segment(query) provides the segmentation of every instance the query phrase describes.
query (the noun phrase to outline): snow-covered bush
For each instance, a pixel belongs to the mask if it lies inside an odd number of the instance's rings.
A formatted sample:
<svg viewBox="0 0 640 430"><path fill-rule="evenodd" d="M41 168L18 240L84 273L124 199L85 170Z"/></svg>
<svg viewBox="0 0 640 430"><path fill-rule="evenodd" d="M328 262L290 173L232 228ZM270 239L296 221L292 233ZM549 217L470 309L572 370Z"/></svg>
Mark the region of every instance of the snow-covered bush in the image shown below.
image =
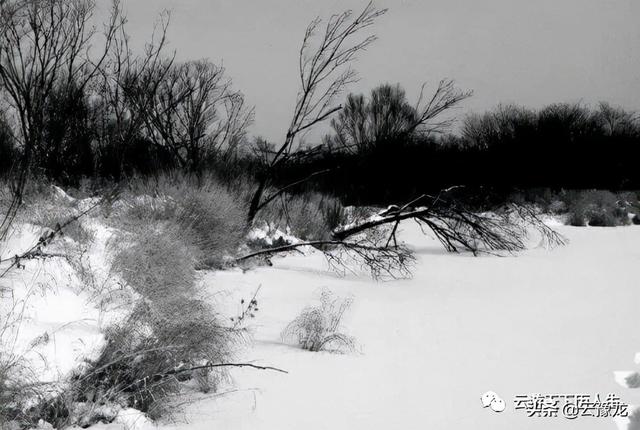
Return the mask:
<svg viewBox="0 0 640 430"><path fill-rule="evenodd" d="M306 307L283 331L281 335L284 341L294 341L302 348L309 351L349 352L355 349L355 339L341 332L341 322L344 314L352 304L352 298L337 298L329 290L323 290L320 296L319 305Z"/></svg>
<svg viewBox="0 0 640 430"><path fill-rule="evenodd" d="M2 428L10 422L14 422L22 418L27 402L37 395L36 387L31 384L30 369L26 368L18 357L13 356L10 352L2 350L0 353L0 428Z"/></svg>
<svg viewBox="0 0 640 430"><path fill-rule="evenodd" d="M125 192L114 219L115 225L133 232L140 226L156 223L164 223L175 226L179 229L182 242L190 245L196 253L199 267L220 267L226 256L235 252L242 242L245 232L246 209L243 201L233 194L212 176L195 178L175 174L162 176L155 181L150 179L133 181L128 192Z"/></svg>
<svg viewBox="0 0 640 430"><path fill-rule="evenodd" d="M617 421L618 428L622 430L640 430L640 408L636 405L632 406L630 405L627 409L628 416L623 416L616 419ZM625 388L632 389L636 389L640 388L640 372L636 371L614 371L614 380L620 385ZM636 365L640 364L640 353L636 353L634 361Z"/></svg>
<svg viewBox="0 0 640 430"><path fill-rule="evenodd" d="M72 233L66 225L61 233L57 227L85 210L83 201L72 198L60 189L48 185L28 192L20 221L52 228L63 243L90 245L95 238L91 232L98 232L101 245L110 255L103 255L105 276L115 281L126 294L117 295L118 315L108 317L101 348L71 375L66 375L54 389L46 393L34 392L33 388L45 387L24 376L29 369L21 369L0 347L0 420L33 427L41 419L57 427L77 424L83 427L99 421L110 422L122 407L133 407L155 418L171 409L171 398L182 389L182 381L193 379L204 390L215 390L224 373L223 367L207 370L206 365L228 361L241 337L237 329L224 327L198 281L197 269L218 265L227 254L234 254L244 236L245 212L242 202L211 178L193 179L181 176L167 176L153 181L134 180L108 212L102 212L111 228L93 228L105 218L89 220L87 232L79 228ZM96 249L86 249L94 258ZM62 238L73 235L73 241Z"/></svg>
<svg viewBox="0 0 640 430"><path fill-rule="evenodd" d="M80 201L73 198L60 188L45 181L29 181L23 193L21 209L16 214L16 222L27 223L55 231L57 225L62 225L80 214L83 209L79 207ZM61 235L72 239L79 245L87 245L93 238L92 232L83 225L81 219L66 225ZM6 212L13 199L12 188L8 182L0 182L0 221Z"/></svg>
<svg viewBox="0 0 640 430"><path fill-rule="evenodd" d="M130 288L138 295L133 311L125 320L110 327L105 334L106 345L97 359L89 363L88 369L79 376L75 385L76 401L95 401L110 402L137 409L154 418L170 410L170 398L180 390L182 380L192 378L201 379L204 372L188 370L206 363L220 363L228 360L239 337L235 330L223 327L197 279L196 269L200 263L203 249L193 242L185 224L180 222L188 215L175 215L184 208L166 208L161 201L159 208L144 202L151 209L146 215L136 206L130 206L120 218L126 231L114 240L112 270ZM215 374L205 373L206 377L218 378L220 373Z"/></svg>
<svg viewBox="0 0 640 430"><path fill-rule="evenodd" d="M55 415L57 409L48 396L51 388L46 384L41 383L33 367L33 363L25 357L26 351L14 351L15 342L22 319L21 311L17 309L7 309L3 307L0 311L0 429L11 428L28 428L34 426L45 415ZM32 342L31 348L36 348L36 343Z"/></svg>
<svg viewBox="0 0 640 430"><path fill-rule="evenodd" d="M50 229L55 230L58 225L62 225L67 221L80 213L80 210L71 202L61 197L53 197L28 206L25 211L28 215L26 221L35 225ZM82 220L70 224L64 229L63 234L75 241L77 245L85 246L93 240L93 233L83 225Z"/></svg>
<svg viewBox="0 0 640 430"><path fill-rule="evenodd" d="M55 283L55 276L43 278L43 268L47 259L41 249L55 241L59 242L68 233L77 243L91 241L91 235L76 225L78 213L74 205L75 201L58 188L46 183L29 183L22 196L23 202L13 217L7 215L15 195L9 183L1 183L0 188L0 222L6 235L0 234L0 253L3 258L0 262L0 428L33 428L43 417L56 416L62 408L62 403L56 403L52 394L56 388L53 382L42 383L42 363L46 366L48 358L38 349L49 343L50 335L46 331L27 342L22 330L31 318L31 300L37 294L45 294L49 287L49 283ZM25 223L48 227L48 231L41 232ZM38 260L37 264L28 264L33 260Z"/></svg>
<svg viewBox="0 0 640 430"><path fill-rule="evenodd" d="M171 400L182 388L181 382L193 378L204 387L202 377L210 382L225 375L218 370L204 373L200 367L204 364L226 362L232 354L234 342L239 338L232 331L223 327L211 307L204 300L182 297L168 297L164 300L142 301L131 316L122 323L112 327L106 333L107 344L98 359L90 363L89 370L79 377L77 385L78 400L109 402L137 409L154 418L173 412Z"/></svg>
<svg viewBox="0 0 640 430"><path fill-rule="evenodd" d="M133 239L131 244L126 244L120 249L115 248L115 254L112 265L112 270L116 272L126 284L143 297L153 299L168 295L192 294L195 290L195 279L196 275L194 269L196 262L194 250L189 246L180 240L180 232L176 226L166 225L159 231L155 231L161 227L153 224L146 227L141 227Z"/></svg>
<svg viewBox="0 0 640 430"><path fill-rule="evenodd" d="M14 337L22 318L19 310L1 308L0 313L0 429L4 429L9 422L28 424L33 421L30 416L34 415L27 413L27 408L34 400L42 397L46 391L46 387L38 384L30 362L21 355L13 350Z"/></svg>

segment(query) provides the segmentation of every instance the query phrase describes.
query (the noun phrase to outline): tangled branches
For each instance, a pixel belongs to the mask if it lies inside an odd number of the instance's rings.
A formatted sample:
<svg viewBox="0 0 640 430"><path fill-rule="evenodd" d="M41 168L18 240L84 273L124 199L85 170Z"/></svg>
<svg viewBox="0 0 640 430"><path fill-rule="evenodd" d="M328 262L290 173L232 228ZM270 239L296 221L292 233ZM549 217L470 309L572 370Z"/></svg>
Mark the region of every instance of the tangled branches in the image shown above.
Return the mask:
<svg viewBox="0 0 640 430"><path fill-rule="evenodd" d="M305 247L311 247L315 248L323 253L332 269L344 274L348 272L356 274L358 268L368 270L374 279L394 279L410 277L411 267L415 259L409 249L403 245L392 247L377 244L375 240L365 237L356 240L345 241L337 240L321 240L295 243L261 250L243 256L235 260L239 262L264 255L272 255Z"/></svg>
<svg viewBox="0 0 640 430"><path fill-rule="evenodd" d="M461 202L443 197L455 188L450 188L435 196L423 195L401 207L393 206L373 217L349 227L336 230L333 235L336 240L343 240L371 229L388 224L394 224L393 229L387 241L387 246L392 241L397 244L396 235L397 227L402 220L414 219L426 233L425 227L430 230L445 248L449 252L469 251L476 255L480 252L488 252L505 251L511 253L526 249L530 227L541 235L543 243L550 247L565 244L565 239L542 221L535 210L530 207L510 204L489 213L478 213L466 208ZM414 206L425 202L429 205L420 207Z"/></svg>
<svg viewBox="0 0 640 430"><path fill-rule="evenodd" d="M343 273L354 272L354 265L367 268L374 278L404 278L410 276L412 264L415 260L409 248L397 240L398 225L405 220L415 220L426 235L429 230L448 252L494 253L501 252L514 253L526 249L531 229L540 234L542 246L552 247L565 244L565 239L544 223L533 207L509 204L490 212L475 213L456 200L444 197L456 187L441 191L437 196L423 195L402 206L393 206L367 219L334 230L331 240L302 242L262 250L240 257L237 262L261 255L270 255L307 246L313 246L323 252L331 267Z"/></svg>

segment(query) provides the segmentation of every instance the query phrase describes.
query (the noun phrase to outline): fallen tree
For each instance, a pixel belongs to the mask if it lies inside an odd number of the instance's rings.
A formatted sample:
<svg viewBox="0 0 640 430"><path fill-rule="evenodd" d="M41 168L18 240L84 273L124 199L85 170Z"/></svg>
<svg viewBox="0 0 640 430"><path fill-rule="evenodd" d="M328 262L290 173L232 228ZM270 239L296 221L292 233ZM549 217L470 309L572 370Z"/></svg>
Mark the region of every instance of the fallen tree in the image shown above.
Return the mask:
<svg viewBox="0 0 640 430"><path fill-rule="evenodd" d="M386 245L393 241L397 245L396 235L398 226L401 221L411 219L415 221L423 228L429 228L449 252L469 251L473 253L499 251L516 252L526 249L526 241L529 227L535 229L541 236L542 241L548 246L564 245L565 239L542 221L533 207L514 204L508 204L489 213L477 213L467 208L460 202L445 196L458 187L453 187L442 191L436 197L425 194L400 207L394 205L366 220L333 231L333 238L337 240L345 240L368 230L387 224L395 224ZM416 206L425 202L428 206Z"/></svg>
<svg viewBox="0 0 640 430"><path fill-rule="evenodd" d="M311 246L323 252L331 268L343 272L347 271L355 273L352 267L353 263L368 270L375 279L388 278L396 279L410 276L411 266L415 260L411 252L406 246L400 245L392 247L378 245L371 238L361 239L354 241L330 240L308 241L285 245L256 251L238 258L235 262L240 262L260 256L270 255L293 250L298 250L303 247Z"/></svg>
<svg viewBox="0 0 640 430"><path fill-rule="evenodd" d="M476 213L457 200L447 197L451 192L461 187L451 187L434 196L424 194L401 206L393 205L373 216L333 230L331 240L306 241L259 250L238 258L239 262L260 256L271 255L310 246L321 250L333 268L340 268L344 271L352 271L348 260L355 260L369 269L374 278L389 277L393 278L406 277L411 274L411 266L415 259L410 249L397 240L398 227L402 221L411 220L417 222L424 234L432 233L448 252L471 252L474 256L483 253L499 254L500 252L513 253L526 249L531 230L538 232L542 245L552 247L565 244L565 238L544 223L536 209L532 207L514 204L507 204L490 212Z"/></svg>

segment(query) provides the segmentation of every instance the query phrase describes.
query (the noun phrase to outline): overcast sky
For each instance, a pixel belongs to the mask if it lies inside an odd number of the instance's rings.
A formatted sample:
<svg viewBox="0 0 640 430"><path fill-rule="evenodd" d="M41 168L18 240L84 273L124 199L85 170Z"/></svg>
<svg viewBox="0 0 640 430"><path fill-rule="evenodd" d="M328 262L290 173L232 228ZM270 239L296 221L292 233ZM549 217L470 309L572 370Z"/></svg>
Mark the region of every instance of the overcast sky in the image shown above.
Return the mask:
<svg viewBox="0 0 640 430"><path fill-rule="evenodd" d="M349 90L363 92L382 82L399 83L406 88L410 101L414 101L421 83L425 81L434 84L442 77L454 78L462 88L474 90L474 95L459 112L480 111L502 103L514 102L534 107L557 101L579 101L591 103L603 100L632 109L640 109L640 0L379 0L375 6L389 8L388 14L379 19L374 30L380 39L360 56L356 64L361 80ZM304 30L311 19L347 9L363 9L367 0L123 0L129 17L129 32L137 42L147 39L156 16L163 9L171 9L170 48L177 51L179 59L207 58L223 63L236 86L256 108L256 120L250 133L274 140L281 139L289 121L297 89L297 54Z"/></svg>

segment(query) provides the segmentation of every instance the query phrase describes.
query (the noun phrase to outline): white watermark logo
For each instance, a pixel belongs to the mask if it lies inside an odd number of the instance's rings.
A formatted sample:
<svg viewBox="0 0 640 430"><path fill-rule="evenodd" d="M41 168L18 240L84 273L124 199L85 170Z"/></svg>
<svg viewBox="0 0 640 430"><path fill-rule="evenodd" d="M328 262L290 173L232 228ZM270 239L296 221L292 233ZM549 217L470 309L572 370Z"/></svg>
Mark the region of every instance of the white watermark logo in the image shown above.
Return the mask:
<svg viewBox="0 0 640 430"><path fill-rule="evenodd" d="M506 402L498 396L495 392L491 391L486 391L481 397L481 402L483 407L486 408L488 407L495 412L503 412L506 408Z"/></svg>

